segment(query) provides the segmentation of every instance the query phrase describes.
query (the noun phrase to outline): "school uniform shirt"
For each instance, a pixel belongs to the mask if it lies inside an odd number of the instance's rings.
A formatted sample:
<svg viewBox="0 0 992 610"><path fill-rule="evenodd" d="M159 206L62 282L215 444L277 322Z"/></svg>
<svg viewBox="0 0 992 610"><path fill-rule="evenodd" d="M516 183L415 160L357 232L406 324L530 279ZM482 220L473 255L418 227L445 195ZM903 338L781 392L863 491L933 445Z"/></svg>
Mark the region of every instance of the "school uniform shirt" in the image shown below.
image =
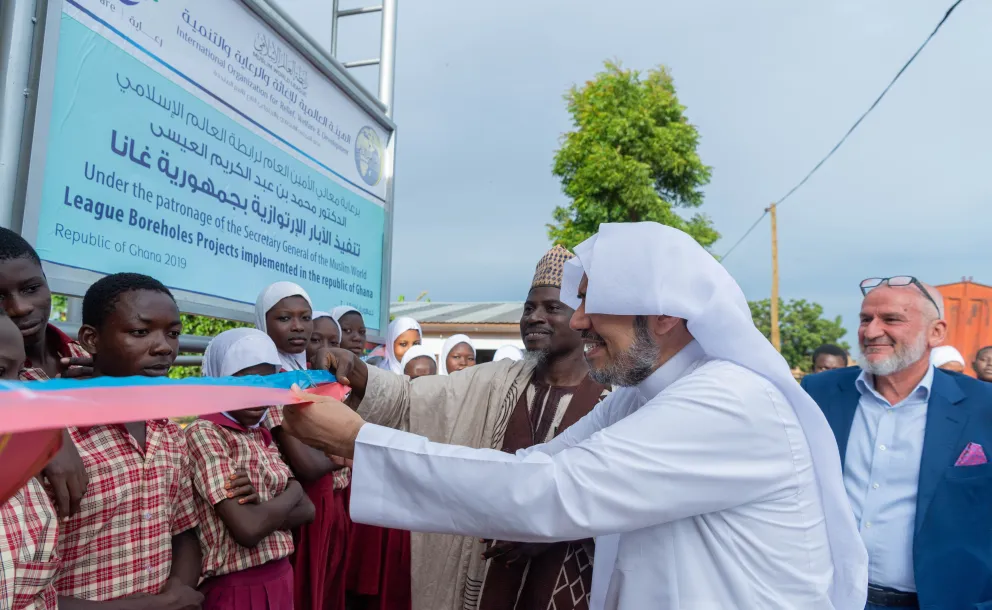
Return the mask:
<svg viewBox="0 0 992 610"><path fill-rule="evenodd" d="M288 531L275 531L253 548L244 547L236 542L214 508L219 503L227 499L225 486L233 472L240 469L246 470L261 502L268 501L285 491L292 476L290 468L281 458L277 446L272 442L270 433L262 427L247 429L221 414L195 420L185 430L192 466L193 487L196 491L196 504L200 527L199 535L203 558L203 577L212 577L238 572L289 556L294 550L292 534Z"/></svg>
<svg viewBox="0 0 992 610"><path fill-rule="evenodd" d="M184 434L177 424L168 420L146 421L146 443L142 448L122 425L102 425L89 428L69 428L89 478L89 483L78 512L61 528L58 548L63 561L55 584L59 595L93 601L108 601L135 594L157 594L168 578L172 567L172 537L198 525L191 478L191 467Z"/></svg>
<svg viewBox="0 0 992 610"><path fill-rule="evenodd" d="M57 515L41 483L33 477L25 486L0 507L0 610L55 610L57 606L57 596L54 582L59 563L57 551Z"/></svg>
<svg viewBox="0 0 992 610"><path fill-rule="evenodd" d="M47 325L46 340L49 346L61 358L87 358L91 355L83 349L81 345L52 324ZM20 381L46 381L50 379L41 367L35 367L29 358L24 363L19 375Z"/></svg>

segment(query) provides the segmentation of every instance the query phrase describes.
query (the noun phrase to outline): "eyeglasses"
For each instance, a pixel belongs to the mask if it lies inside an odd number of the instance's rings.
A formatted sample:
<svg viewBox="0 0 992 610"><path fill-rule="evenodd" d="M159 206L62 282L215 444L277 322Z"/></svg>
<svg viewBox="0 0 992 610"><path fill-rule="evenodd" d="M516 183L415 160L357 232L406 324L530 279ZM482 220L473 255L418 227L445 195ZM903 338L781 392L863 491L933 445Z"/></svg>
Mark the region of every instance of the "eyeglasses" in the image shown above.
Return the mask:
<svg viewBox="0 0 992 610"><path fill-rule="evenodd" d="M881 286L886 285L894 287L916 286L927 299L933 304L939 315L941 314L940 308L924 285L916 278L912 276L896 276L887 278L870 278L863 280L860 284L860 288L863 295L867 295L871 291Z"/></svg>

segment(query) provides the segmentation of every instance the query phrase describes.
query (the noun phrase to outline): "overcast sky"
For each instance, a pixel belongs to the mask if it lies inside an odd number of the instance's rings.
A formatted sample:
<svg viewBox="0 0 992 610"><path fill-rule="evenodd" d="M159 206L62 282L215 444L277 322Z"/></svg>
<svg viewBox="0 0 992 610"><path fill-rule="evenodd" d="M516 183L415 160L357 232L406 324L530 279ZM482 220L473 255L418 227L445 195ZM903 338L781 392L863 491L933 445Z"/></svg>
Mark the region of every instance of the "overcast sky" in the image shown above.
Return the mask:
<svg viewBox="0 0 992 610"><path fill-rule="evenodd" d="M400 2L395 117L399 129L392 293L411 297L425 290L434 301L522 300L536 262L549 245L545 227L555 206L566 202L550 169L559 138L571 126L562 97L571 85L591 78L609 57L638 70L665 63L670 68L689 119L701 131L700 157L714 169L703 207L723 236L713 249L722 255L773 200L781 196L831 148L939 21L952 0L693 1L629 0L606 3L583 0L532 2L467 3L454 0L421 0ZM988 79L992 42L985 35L992 20L992 3L972 0L964 2L889 95L842 149L779 213L782 297L815 300L853 329L860 297L857 284L863 277L909 273L936 284L953 282L965 275L992 284L983 236L989 232L992 79ZM769 226L766 219L725 263L750 299L768 298L770 286ZM341 22L340 60L378 55L378 19L364 16ZM329 23L312 11L305 22L317 39L328 39ZM281 0L300 15L330 0ZM364 68L358 77L375 91L375 68Z"/></svg>

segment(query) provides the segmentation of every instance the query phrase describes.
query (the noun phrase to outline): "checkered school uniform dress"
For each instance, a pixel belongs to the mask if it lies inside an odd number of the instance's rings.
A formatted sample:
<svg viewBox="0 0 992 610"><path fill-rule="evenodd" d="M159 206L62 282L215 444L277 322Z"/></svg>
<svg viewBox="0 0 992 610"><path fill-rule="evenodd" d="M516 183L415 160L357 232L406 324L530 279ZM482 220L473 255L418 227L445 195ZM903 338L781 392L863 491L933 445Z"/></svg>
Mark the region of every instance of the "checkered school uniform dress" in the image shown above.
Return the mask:
<svg viewBox="0 0 992 610"><path fill-rule="evenodd" d="M57 536L58 522L57 515L41 483L33 477L25 486L0 507L0 610L54 610L57 606L57 596L54 584L59 562L57 551Z"/></svg>
<svg viewBox="0 0 992 610"><path fill-rule="evenodd" d="M270 500L285 490L292 476L290 469L282 459L267 430L259 429L245 429L233 421L227 426L198 418L185 429L192 466L192 477L200 528L200 543L203 554L203 577L224 575L263 565L269 562L287 557L293 553L294 548L292 534L288 531L273 532L253 548L244 547L236 542L214 508L219 503L227 499L225 485L230 479L230 475L240 469L246 470L261 502Z"/></svg>
<svg viewBox="0 0 992 610"><path fill-rule="evenodd" d="M70 433L89 476L89 484L78 513L61 527L58 547L62 562L56 583L59 595L94 601L107 601L135 594L157 594L168 578L172 563L172 537L198 525L191 481L191 467L184 434L177 424L167 420L146 421L146 446L141 448L123 425L103 425L85 429L70 428Z"/></svg>

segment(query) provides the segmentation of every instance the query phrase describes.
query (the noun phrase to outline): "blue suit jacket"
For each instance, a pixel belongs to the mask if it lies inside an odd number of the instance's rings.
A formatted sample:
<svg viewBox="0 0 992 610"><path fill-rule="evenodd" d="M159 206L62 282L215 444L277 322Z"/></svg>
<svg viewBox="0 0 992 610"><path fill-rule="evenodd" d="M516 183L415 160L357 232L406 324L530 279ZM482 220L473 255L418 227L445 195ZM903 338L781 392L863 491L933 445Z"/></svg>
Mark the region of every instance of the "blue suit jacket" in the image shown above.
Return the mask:
<svg viewBox="0 0 992 610"><path fill-rule="evenodd" d="M992 462L979 466L954 467L956 460L969 442L981 444L988 459L992 461L992 385L966 376L936 369L931 389L919 476L913 555L915 577L921 609L939 610L992 610ZM843 464L853 420L861 396L854 384L861 369L852 367L804 377L802 386L822 409L835 435Z"/></svg>

